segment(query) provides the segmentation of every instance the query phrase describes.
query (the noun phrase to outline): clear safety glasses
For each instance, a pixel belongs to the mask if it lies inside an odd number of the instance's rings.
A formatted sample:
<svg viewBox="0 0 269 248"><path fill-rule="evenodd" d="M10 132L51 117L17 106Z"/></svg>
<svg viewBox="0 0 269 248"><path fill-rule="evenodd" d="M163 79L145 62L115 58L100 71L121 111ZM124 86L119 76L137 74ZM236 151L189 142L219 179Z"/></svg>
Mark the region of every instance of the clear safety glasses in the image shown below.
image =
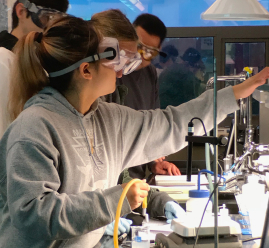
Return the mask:
<svg viewBox="0 0 269 248"><path fill-rule="evenodd" d="M119 44L117 39L109 37L104 37L102 41L100 42L99 47L99 53L87 57L64 69L55 72L49 73L49 77L56 77L61 76L70 72L78 68L81 64L86 62L87 63L94 62L100 60L102 64L108 67L110 67L114 69L114 67L119 65L120 63L119 48Z"/></svg>
<svg viewBox="0 0 269 248"><path fill-rule="evenodd" d="M167 55L165 53L154 47L151 47L144 44L140 41L138 43L138 51L141 55L146 61L151 61L153 59L159 54L163 57L166 57Z"/></svg>
<svg viewBox="0 0 269 248"><path fill-rule="evenodd" d="M31 18L34 24L42 29L44 29L50 21L54 20L56 18L63 17L61 16L66 16L67 14L61 12L54 9L39 7L41 6L36 6L35 4L30 2L27 0L20 0L18 1L24 5L24 6L30 13Z"/></svg>
<svg viewBox="0 0 269 248"><path fill-rule="evenodd" d="M114 66L114 70L117 72L121 70L123 70L123 75L127 75L134 71L141 63L142 61L140 54L138 52L134 53L128 53L128 51L122 50L120 52L120 62L119 64Z"/></svg>

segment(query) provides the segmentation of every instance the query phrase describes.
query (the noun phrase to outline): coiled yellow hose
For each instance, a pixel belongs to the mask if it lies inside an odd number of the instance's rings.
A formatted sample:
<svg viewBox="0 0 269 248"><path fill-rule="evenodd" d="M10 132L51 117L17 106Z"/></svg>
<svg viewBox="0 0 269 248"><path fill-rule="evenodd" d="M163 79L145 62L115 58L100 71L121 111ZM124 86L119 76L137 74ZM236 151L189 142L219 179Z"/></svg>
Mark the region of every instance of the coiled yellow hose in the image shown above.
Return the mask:
<svg viewBox="0 0 269 248"><path fill-rule="evenodd" d="M126 186L123 190L123 191L120 197L118 204L115 218L114 231L113 236L114 244L114 248L118 248L119 247L118 242L118 226L120 218L120 214L122 209L122 205L125 197L130 187L136 182L141 181L140 179L132 179ZM147 197L145 197L142 204L142 207L147 206Z"/></svg>

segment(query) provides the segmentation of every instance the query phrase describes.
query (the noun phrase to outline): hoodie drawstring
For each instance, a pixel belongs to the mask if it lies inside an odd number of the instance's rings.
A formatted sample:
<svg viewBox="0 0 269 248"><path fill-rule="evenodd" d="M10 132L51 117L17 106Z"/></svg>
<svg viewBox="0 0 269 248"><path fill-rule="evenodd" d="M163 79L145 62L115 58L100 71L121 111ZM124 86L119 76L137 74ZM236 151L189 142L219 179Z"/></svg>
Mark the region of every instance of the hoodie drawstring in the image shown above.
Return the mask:
<svg viewBox="0 0 269 248"><path fill-rule="evenodd" d="M87 143L86 141L88 148L89 156L92 157L93 160L96 167L99 169L97 164L94 158L93 153L92 151L91 153L91 147L88 139L88 135L86 130L80 117L78 116L80 122L83 129L84 134L86 138ZM95 145L95 141L94 128L94 124L93 126L93 131L94 143L94 147Z"/></svg>

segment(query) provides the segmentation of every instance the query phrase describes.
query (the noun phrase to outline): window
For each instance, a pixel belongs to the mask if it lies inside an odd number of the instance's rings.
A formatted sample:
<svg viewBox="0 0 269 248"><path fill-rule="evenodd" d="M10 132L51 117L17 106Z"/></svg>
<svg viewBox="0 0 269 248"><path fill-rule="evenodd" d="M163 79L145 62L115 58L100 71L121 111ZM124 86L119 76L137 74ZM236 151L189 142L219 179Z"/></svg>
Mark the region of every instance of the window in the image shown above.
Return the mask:
<svg viewBox="0 0 269 248"><path fill-rule="evenodd" d="M163 109L169 105L176 106L188 101L199 96L205 89L206 83L209 78L213 76L213 37L196 37L192 38L166 38L162 46L162 51L168 55L164 58L159 55L153 62L153 63L157 69L159 84L160 104Z"/></svg>
<svg viewBox="0 0 269 248"><path fill-rule="evenodd" d="M164 22L167 27L200 27L223 26L248 26L269 25L269 21L215 21L201 20L200 16L202 12L206 11L208 8L215 0L70 0L70 6L69 13L86 19L91 19L92 14L112 8L117 8L127 15L131 22L141 13L150 13L156 15ZM260 0L259 2L269 11L269 0Z"/></svg>

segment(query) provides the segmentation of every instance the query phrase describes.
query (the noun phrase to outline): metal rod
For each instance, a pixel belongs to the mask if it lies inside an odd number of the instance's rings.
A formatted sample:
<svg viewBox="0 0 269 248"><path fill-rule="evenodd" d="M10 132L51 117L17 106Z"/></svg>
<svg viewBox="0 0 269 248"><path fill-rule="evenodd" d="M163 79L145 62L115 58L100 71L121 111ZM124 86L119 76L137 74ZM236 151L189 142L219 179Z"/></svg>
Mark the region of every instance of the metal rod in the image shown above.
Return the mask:
<svg viewBox="0 0 269 248"><path fill-rule="evenodd" d="M214 145L214 188L216 188L214 198L214 219L215 221L214 232L215 248L218 248L219 239L218 234L218 190L216 187L218 180L218 154L217 145ZM213 134L216 138L218 134L217 133L217 87L216 82L217 84L216 65L216 58L214 58L214 104L213 109L214 117L213 119L214 123L214 127Z"/></svg>
<svg viewBox="0 0 269 248"><path fill-rule="evenodd" d="M217 81L237 81L242 82L246 80L247 74L246 72L243 72L238 75L223 76L219 76L217 77ZM207 82L206 87L206 89L208 89L212 88L212 84L214 83L215 77L211 77Z"/></svg>
<svg viewBox="0 0 269 248"><path fill-rule="evenodd" d="M234 114L234 161L236 161L237 155L237 132L238 118L238 114L237 116L238 111L235 111Z"/></svg>
<svg viewBox="0 0 269 248"><path fill-rule="evenodd" d="M234 135L235 125L233 124L230 137L227 150L225 157L227 157L230 153L231 147L234 137Z"/></svg>
<svg viewBox="0 0 269 248"><path fill-rule="evenodd" d="M251 129L252 127L252 95L250 95L247 99L247 128Z"/></svg>

